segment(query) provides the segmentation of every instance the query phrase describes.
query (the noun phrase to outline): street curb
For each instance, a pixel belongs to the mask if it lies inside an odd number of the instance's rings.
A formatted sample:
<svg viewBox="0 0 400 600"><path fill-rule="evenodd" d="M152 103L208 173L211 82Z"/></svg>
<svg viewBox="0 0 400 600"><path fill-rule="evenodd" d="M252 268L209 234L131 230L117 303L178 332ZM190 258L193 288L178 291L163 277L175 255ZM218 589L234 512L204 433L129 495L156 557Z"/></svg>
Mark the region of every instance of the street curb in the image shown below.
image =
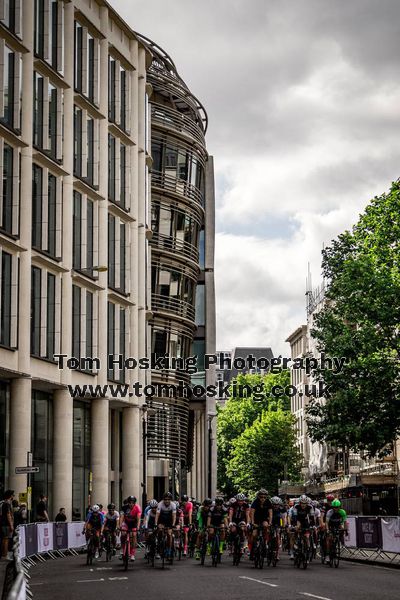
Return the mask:
<svg viewBox="0 0 400 600"><path fill-rule="evenodd" d="M387 563L381 562L365 559L359 559L341 556L340 559L349 562L354 562L360 564L364 564L373 566L384 567L394 569L400 569L400 563L395 564L393 563Z"/></svg>

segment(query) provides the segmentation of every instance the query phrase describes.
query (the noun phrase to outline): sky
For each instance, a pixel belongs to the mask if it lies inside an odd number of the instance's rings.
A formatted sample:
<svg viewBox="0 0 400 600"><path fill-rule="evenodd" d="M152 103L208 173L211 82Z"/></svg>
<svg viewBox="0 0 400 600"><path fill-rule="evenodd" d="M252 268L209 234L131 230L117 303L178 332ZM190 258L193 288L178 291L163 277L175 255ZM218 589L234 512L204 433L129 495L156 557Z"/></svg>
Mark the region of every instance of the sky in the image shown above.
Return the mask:
<svg viewBox="0 0 400 600"><path fill-rule="evenodd" d="M270 346L275 355L289 356L290 348L284 339L305 321L305 284L309 263L314 287L321 282L321 248L354 224L370 199L388 190L391 182L400 176L400 3L396 0L153 0L108 0L131 27L156 42L172 57L182 77L207 110L209 123L206 137L208 152L214 156L216 187L216 248L215 267L217 314L217 349L229 350L236 346Z"/></svg>

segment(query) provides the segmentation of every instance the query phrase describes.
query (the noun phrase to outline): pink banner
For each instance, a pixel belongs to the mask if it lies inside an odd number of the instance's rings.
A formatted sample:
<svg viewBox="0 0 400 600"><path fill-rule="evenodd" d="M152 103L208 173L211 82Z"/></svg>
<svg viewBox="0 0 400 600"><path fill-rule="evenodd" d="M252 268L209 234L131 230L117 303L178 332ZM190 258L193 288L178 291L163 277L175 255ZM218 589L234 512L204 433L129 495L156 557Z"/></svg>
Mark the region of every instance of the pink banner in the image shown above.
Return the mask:
<svg viewBox="0 0 400 600"><path fill-rule="evenodd" d="M54 546L53 545L53 523L37 523L37 550L39 553L44 552L48 552L49 550L53 550Z"/></svg>
<svg viewBox="0 0 400 600"><path fill-rule="evenodd" d="M381 517L382 539L382 549L388 552L393 552L400 553L400 517L386 518Z"/></svg>
<svg viewBox="0 0 400 600"><path fill-rule="evenodd" d="M349 517L347 518L348 526L348 530L349 534L347 538L345 535L344 542L345 546L350 547L357 547L356 526L356 517Z"/></svg>

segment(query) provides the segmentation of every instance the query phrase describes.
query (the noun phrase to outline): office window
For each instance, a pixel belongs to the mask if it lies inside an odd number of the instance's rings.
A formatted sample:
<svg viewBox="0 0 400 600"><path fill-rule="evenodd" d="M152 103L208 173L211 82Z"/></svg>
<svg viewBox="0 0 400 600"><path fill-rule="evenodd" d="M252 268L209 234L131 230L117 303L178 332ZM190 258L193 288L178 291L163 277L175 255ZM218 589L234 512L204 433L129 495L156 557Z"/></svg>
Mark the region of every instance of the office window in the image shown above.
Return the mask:
<svg viewBox="0 0 400 600"><path fill-rule="evenodd" d="M121 354L125 357L126 351L126 341L127 333L129 329L127 320L128 318L128 314L127 309L121 307L111 302L108 302L107 340L107 354L113 356ZM125 377L124 370L120 371L116 366L112 369L108 369L108 379L116 381L125 382Z"/></svg>
<svg viewBox="0 0 400 600"><path fill-rule="evenodd" d="M110 200L115 201L116 197L116 180L115 182L116 174L116 140L110 133L108 137L109 149L109 162L108 185L108 196Z"/></svg>
<svg viewBox="0 0 400 600"><path fill-rule="evenodd" d="M115 304L108 302L108 309L107 332L107 355L112 357L115 353ZM108 369L108 379L114 379L114 369Z"/></svg>
<svg viewBox="0 0 400 600"><path fill-rule="evenodd" d="M117 217L110 214L108 216L108 286L123 293L127 293L126 282L127 256L127 228L126 224L121 222Z"/></svg>
<svg viewBox="0 0 400 600"><path fill-rule="evenodd" d="M31 271L31 355L38 357L53 360L54 354L59 353L60 347L61 305L61 281L60 277L36 266L32 266Z"/></svg>
<svg viewBox="0 0 400 600"><path fill-rule="evenodd" d="M120 126L125 131L129 132L130 126L129 120L130 116L129 106L130 102L129 94L130 78L130 72L123 67L118 59L110 55L109 58L108 70L109 108L108 114L109 120Z"/></svg>
<svg viewBox="0 0 400 600"><path fill-rule="evenodd" d="M76 358L81 358L81 288L73 285L72 294L72 356Z"/></svg>
<svg viewBox="0 0 400 600"><path fill-rule="evenodd" d="M93 350L93 322L94 318L93 309L93 293L87 291L86 294L86 357L94 357Z"/></svg>
<svg viewBox="0 0 400 600"><path fill-rule="evenodd" d="M6 44L4 39L0 39L0 122L19 133L20 126L21 94L21 55Z"/></svg>
<svg viewBox="0 0 400 600"><path fill-rule="evenodd" d="M21 32L21 21L23 4L23 0L0 0L0 19L1 23L7 27L10 31L16 35L20 36Z"/></svg>
<svg viewBox="0 0 400 600"><path fill-rule="evenodd" d="M63 104L63 90L57 87L50 82L48 77L42 75L34 70L33 79L33 145L55 160L62 161L62 154L63 120L62 116Z"/></svg>
<svg viewBox="0 0 400 600"><path fill-rule="evenodd" d="M93 104L98 105L98 89L99 75L98 71L99 57L99 40L89 33L88 28L75 20L74 29L74 82L75 90L83 95L90 100Z"/></svg>
<svg viewBox="0 0 400 600"><path fill-rule="evenodd" d="M94 277L93 267L96 263L98 254L97 249L98 246L97 205L85 195L74 190L73 197L73 268L79 271L83 271L86 276Z"/></svg>
<svg viewBox="0 0 400 600"><path fill-rule="evenodd" d="M108 155L108 196L109 200L115 203L128 212L130 208L130 149L117 138L109 134L108 139L108 146L109 150Z"/></svg>
<svg viewBox="0 0 400 600"><path fill-rule="evenodd" d="M45 169L33 163L32 186L32 246L36 249L44 252L54 258L61 258L61 246L62 242L61 238L62 200L62 181Z"/></svg>
<svg viewBox="0 0 400 600"><path fill-rule="evenodd" d="M97 306L95 294L79 286L73 285L72 296L72 355L77 358L87 357L91 358L97 356L97 339L95 323L97 322ZM87 365L87 370L89 369L89 365Z"/></svg>
<svg viewBox="0 0 400 600"><path fill-rule="evenodd" d="M120 307L119 312L119 352L122 356L124 360L126 353L126 309ZM121 370L119 373L119 381L125 382L125 371Z"/></svg>
<svg viewBox="0 0 400 600"><path fill-rule="evenodd" d="M12 257L10 254L3 251L1 254L1 304L0 327L0 344L7 346L11 346L11 323L12 317L11 313L12 291Z"/></svg>
<svg viewBox="0 0 400 600"><path fill-rule="evenodd" d="M34 47L35 55L45 61L55 70L62 74L63 72L64 46L64 29L63 25L64 13L64 3L56 0L34 0Z"/></svg>
<svg viewBox="0 0 400 600"><path fill-rule="evenodd" d="M99 125L98 120L91 117L86 110L80 108L76 106L74 108L74 175L81 178L92 187L97 188L99 175Z"/></svg>
<svg viewBox="0 0 400 600"><path fill-rule="evenodd" d="M119 199L121 207L126 208L127 206L127 162L127 148L124 144L120 143L120 188Z"/></svg>
<svg viewBox="0 0 400 600"><path fill-rule="evenodd" d="M0 230L10 235L17 236L19 232L19 151L6 143L0 137L0 171L2 175L2 183L0 187Z"/></svg>

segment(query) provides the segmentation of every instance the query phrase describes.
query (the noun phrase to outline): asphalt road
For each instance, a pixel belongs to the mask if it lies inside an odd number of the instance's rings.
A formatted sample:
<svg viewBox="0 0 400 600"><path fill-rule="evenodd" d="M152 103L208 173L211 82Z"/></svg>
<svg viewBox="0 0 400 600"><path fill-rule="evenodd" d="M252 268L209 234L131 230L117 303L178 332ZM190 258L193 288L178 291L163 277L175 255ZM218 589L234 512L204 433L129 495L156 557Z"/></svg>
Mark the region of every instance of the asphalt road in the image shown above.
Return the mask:
<svg viewBox="0 0 400 600"><path fill-rule="evenodd" d="M314 561L306 570L294 568L287 556L283 557L276 568L264 566L262 570L257 569L246 559L237 567L233 567L227 555L223 557L222 564L215 568L209 563L202 567L195 559L186 559L162 570L158 564L152 569L143 558L143 550L139 550L134 564L129 566L129 570L124 573L121 562L115 558L110 564L101 558L91 567L85 565L85 555L40 563L30 570L30 586L35 600L45 600L57 598L57 600L95 600L123 598L143 598L147 600L167 600L185 598L192 600L242 600L247 597L256 600L313 600L398 600L400 596L400 570L341 561L338 570Z"/></svg>

